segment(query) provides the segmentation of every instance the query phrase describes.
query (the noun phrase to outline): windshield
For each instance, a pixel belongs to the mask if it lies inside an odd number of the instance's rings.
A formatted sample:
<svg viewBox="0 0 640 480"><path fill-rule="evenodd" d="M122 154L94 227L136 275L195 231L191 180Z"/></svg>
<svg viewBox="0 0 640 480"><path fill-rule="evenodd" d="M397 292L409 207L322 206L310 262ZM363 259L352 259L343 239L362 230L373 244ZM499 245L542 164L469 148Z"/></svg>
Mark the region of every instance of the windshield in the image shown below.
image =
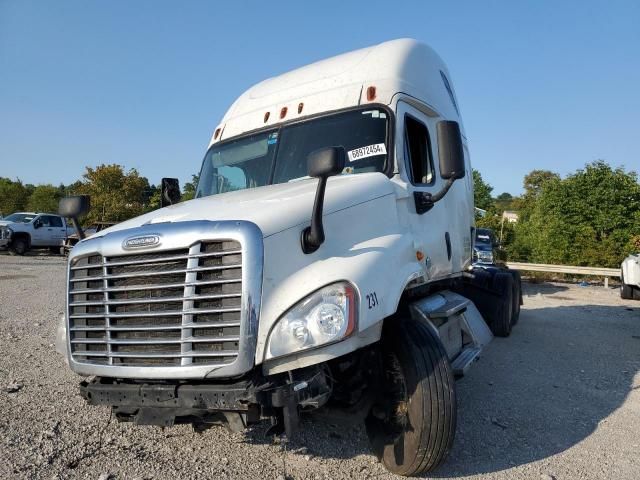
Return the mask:
<svg viewBox="0 0 640 480"><path fill-rule="evenodd" d="M346 165L343 174L370 172L384 172L387 164L388 113L382 108L369 108L330 115L265 131L212 146L204 157L196 197L200 197L272 184L284 183L307 177L307 155L320 148L331 146L343 146L347 152Z"/></svg>
<svg viewBox="0 0 640 480"><path fill-rule="evenodd" d="M18 223L27 223L31 222L36 215L35 214L15 213L4 218L3 220Z"/></svg>
<svg viewBox="0 0 640 480"><path fill-rule="evenodd" d="M492 245L492 235L491 231L488 230L478 229L476 235L475 243L478 244L488 245Z"/></svg>

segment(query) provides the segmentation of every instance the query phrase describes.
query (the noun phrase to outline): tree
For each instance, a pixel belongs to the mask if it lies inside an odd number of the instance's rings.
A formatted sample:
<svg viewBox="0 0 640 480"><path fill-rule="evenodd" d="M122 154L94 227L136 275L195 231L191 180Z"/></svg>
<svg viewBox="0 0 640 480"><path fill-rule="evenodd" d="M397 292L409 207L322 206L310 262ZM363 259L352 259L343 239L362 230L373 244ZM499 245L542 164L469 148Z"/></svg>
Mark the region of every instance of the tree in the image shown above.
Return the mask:
<svg viewBox="0 0 640 480"><path fill-rule="evenodd" d="M41 185L35 186L33 191L30 196L28 202L28 209L36 212L57 213L59 200L62 196L59 188L49 184L45 185Z"/></svg>
<svg viewBox="0 0 640 480"><path fill-rule="evenodd" d="M621 261L633 247L635 236L640 235L640 186L635 172L626 172L621 168L614 169L602 160L598 160L562 180L555 174L529 175L524 179L526 192L523 197L527 213L516 226L516 238L514 247L520 257L525 257L529 262L568 264L607 267L619 267ZM533 180L527 185L527 179Z"/></svg>
<svg viewBox="0 0 640 480"><path fill-rule="evenodd" d="M27 205L29 194L27 189L20 180L13 181L7 178L0 177L0 214L4 216L8 215L17 211L25 210Z"/></svg>
<svg viewBox="0 0 640 480"><path fill-rule="evenodd" d="M125 173L123 166L115 164L107 165L102 164L95 168L87 167L81 183L74 193L86 194L91 196L91 209L85 220L90 221L122 221L144 213L148 207L150 185L146 177L141 177L134 168Z"/></svg>
<svg viewBox="0 0 640 480"><path fill-rule="evenodd" d="M182 201L186 201L195 198L196 189L198 184L199 178L199 174L192 174L192 181L184 184L182 196Z"/></svg>
<svg viewBox="0 0 640 480"><path fill-rule="evenodd" d="M516 199L508 192L504 192L497 196L494 200L495 208L498 213L505 212L503 211L515 209L513 206Z"/></svg>
<svg viewBox="0 0 640 480"><path fill-rule="evenodd" d="M474 186L474 199L475 207L485 210L492 210L494 206L494 202L491 193L493 191L493 187L484 181L479 171L475 170L472 170Z"/></svg>
<svg viewBox="0 0 640 480"><path fill-rule="evenodd" d="M560 176L556 173L546 170L533 170L524 177L523 185L525 190L525 196L536 197L540 194L545 184L549 182L560 180Z"/></svg>

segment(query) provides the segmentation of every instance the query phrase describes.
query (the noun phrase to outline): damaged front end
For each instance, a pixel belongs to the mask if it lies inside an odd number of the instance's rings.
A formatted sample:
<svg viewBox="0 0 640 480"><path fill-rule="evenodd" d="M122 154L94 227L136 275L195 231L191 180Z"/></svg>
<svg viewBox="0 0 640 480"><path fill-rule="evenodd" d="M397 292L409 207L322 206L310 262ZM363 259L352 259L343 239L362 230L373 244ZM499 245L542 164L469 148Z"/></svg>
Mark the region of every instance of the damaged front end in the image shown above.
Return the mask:
<svg viewBox="0 0 640 480"><path fill-rule="evenodd" d="M272 423L272 434L286 433L290 438L298 428L299 411L308 408L317 408L325 404L331 395L332 386L326 366L318 365L264 378L257 370L250 375L232 381L211 383L194 381L176 381L150 382L99 377L80 383L81 395L92 405L110 405L118 421L133 422L139 425L154 425L166 427L178 424L191 423L197 431L216 425L226 425L233 431L239 431L263 419L270 419Z"/></svg>

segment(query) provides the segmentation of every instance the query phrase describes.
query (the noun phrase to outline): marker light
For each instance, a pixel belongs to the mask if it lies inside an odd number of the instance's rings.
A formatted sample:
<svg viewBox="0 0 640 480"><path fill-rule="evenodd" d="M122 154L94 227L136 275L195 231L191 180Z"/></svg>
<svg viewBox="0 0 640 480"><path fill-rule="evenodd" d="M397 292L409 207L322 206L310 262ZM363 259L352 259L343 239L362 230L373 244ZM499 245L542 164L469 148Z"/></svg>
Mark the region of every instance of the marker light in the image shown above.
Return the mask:
<svg viewBox="0 0 640 480"><path fill-rule="evenodd" d="M375 100L376 96L376 87L374 86L369 86L367 89L367 99L368 101L372 101Z"/></svg>

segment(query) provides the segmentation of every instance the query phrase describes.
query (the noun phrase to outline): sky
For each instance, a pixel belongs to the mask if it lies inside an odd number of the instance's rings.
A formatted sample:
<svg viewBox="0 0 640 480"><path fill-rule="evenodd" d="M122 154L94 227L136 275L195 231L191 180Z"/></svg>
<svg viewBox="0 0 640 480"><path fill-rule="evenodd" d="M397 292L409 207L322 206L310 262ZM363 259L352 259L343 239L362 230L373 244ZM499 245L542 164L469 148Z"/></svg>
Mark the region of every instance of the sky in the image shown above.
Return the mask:
<svg viewBox="0 0 640 480"><path fill-rule="evenodd" d="M112 162L136 169L155 184L163 177L180 177L182 184L198 171L213 130L236 97L256 82L314 61L395 38L412 37L433 47L448 64L469 141L472 164L494 188L494 193L521 194L523 175L534 169L547 169L566 175L599 158L631 170L640 170L640 155L637 147L640 129L640 2L634 1L455 1L324 1L320 2L256 1L60 1L0 0L0 177L18 178L27 183L70 183L80 178L86 167Z"/></svg>

